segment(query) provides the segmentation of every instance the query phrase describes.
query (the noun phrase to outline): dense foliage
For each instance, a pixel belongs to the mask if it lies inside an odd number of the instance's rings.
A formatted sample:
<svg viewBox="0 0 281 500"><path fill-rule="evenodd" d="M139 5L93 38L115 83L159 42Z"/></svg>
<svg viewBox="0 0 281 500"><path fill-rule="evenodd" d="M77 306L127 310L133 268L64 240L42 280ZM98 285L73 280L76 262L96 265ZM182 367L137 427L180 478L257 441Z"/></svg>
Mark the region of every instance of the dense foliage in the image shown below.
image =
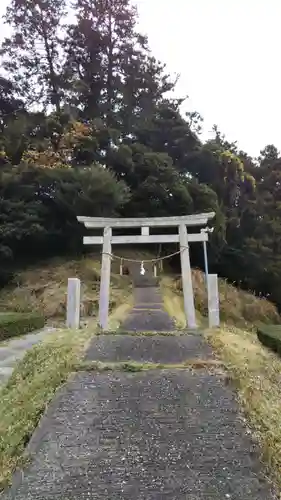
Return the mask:
<svg viewBox="0 0 281 500"><path fill-rule="evenodd" d="M81 250L82 229L76 221L76 215L95 215L146 216L178 215L213 210L217 213L210 247L210 262L211 270L259 293L268 295L281 307L281 159L276 148L271 145L265 147L258 159L252 159L235 144L229 143L215 126L213 139L205 143L200 138L201 116L195 112L183 116L180 111L183 100L170 97L176 84L150 52L146 37L136 31L136 11L127 0L74 0L71 10L66 0L11 0L5 18L11 36L2 43L1 55L3 72L0 78L0 249L1 279L3 284L13 268L29 260ZM194 265L202 265L202 249L200 245L192 254Z"/></svg>

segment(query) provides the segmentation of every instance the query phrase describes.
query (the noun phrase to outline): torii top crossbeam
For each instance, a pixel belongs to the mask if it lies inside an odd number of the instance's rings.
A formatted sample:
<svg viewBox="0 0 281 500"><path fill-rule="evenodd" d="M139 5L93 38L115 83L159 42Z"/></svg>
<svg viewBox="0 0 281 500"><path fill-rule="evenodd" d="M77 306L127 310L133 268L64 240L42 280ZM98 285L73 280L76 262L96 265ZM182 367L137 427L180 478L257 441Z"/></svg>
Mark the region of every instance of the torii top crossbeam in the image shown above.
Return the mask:
<svg viewBox="0 0 281 500"><path fill-rule="evenodd" d="M163 226L167 227L178 226L182 224L189 226L198 226L207 224L207 222L215 217L215 212L210 212L208 213L203 213L192 215L181 216L163 217L139 218L111 218L78 216L77 220L88 228L120 227L121 228L130 227L128 228L137 227L150 227Z"/></svg>

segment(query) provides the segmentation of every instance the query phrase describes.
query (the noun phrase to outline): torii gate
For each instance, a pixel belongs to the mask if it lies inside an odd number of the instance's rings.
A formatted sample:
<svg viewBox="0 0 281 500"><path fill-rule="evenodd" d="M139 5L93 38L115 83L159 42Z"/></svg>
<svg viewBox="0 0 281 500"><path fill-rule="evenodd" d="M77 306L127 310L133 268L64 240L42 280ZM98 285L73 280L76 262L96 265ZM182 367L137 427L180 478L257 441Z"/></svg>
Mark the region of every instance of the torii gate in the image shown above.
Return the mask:
<svg viewBox="0 0 281 500"><path fill-rule="evenodd" d="M103 236L85 236L82 242L86 245L103 245L100 288L99 311L99 321L100 327L105 331L108 327L109 300L110 288L111 258L111 250L112 244L180 243L181 268L184 302L184 307L187 324L189 328L196 328L196 320L193 289L189 250L189 243L196 242L203 242L204 246L208 240L208 233L201 230L199 233L192 233L188 234L187 226L205 226L209 220L214 219L215 212L183 216L167 217L143 218L114 218L90 217L78 216L77 220L85 225L86 228L99 228L103 229ZM141 227L141 235L112 236L112 229L117 228L135 228ZM155 227L174 227L178 227L178 234L150 235L150 228Z"/></svg>

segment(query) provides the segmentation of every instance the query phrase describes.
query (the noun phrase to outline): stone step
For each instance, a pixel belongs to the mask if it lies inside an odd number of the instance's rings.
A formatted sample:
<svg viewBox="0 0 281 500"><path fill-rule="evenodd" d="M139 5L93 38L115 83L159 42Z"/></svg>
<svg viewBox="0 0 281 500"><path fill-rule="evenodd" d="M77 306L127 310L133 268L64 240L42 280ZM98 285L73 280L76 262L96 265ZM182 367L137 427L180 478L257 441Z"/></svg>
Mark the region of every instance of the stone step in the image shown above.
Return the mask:
<svg viewBox="0 0 281 500"><path fill-rule="evenodd" d="M259 458L260 452L242 422L238 405L230 388L225 386L219 376L205 371L165 370L153 370L134 374L121 372L77 374L73 379L62 387L54 401L49 405L46 413L28 446L29 459L23 471L19 471L10 490L1 494L1 500L121 500L272 500L276 497L264 475L263 467Z"/></svg>
<svg viewBox="0 0 281 500"><path fill-rule="evenodd" d="M166 312L160 309L156 310L138 310L134 308L123 323L122 328L125 331L133 331L131 332L140 331L138 332L157 331L162 332L174 330L174 322Z"/></svg>
<svg viewBox="0 0 281 500"><path fill-rule="evenodd" d="M137 305L146 304L155 304L155 303L159 304L163 304L162 296L160 291L159 288L151 287L145 288L140 287L135 289L134 290L134 303L137 307Z"/></svg>
<svg viewBox="0 0 281 500"><path fill-rule="evenodd" d="M129 361L145 362L169 364L174 364L181 363L190 359L214 359L211 348L206 343L201 335L167 336L159 335L147 336L113 335L101 335L93 339L89 348L86 354L85 360L90 361L114 362Z"/></svg>
<svg viewBox="0 0 281 500"><path fill-rule="evenodd" d="M138 275L140 276L134 276L133 279L133 286L136 288L159 287L159 278L153 277L154 276L149 276L143 275L145 276Z"/></svg>

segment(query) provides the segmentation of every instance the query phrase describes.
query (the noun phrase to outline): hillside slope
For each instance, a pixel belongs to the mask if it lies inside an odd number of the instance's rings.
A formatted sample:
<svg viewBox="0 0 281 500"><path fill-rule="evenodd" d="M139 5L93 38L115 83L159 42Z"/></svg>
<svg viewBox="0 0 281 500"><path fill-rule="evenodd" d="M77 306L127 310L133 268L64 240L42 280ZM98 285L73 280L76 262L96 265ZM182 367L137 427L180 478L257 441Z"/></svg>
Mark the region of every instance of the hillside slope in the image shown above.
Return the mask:
<svg viewBox="0 0 281 500"><path fill-rule="evenodd" d="M281 322L281 318L275 305L264 298L258 297L251 293L235 287L223 279L219 278L219 289L220 311L221 321L238 326L246 326L255 325L261 323L271 323L275 324ZM172 276L165 276L162 281L162 285L165 299L166 308L172 315L175 308L175 317L176 315L180 327L184 322L182 288L181 278ZM208 314L207 295L204 273L197 269L193 269L192 274L196 309L199 320L204 321Z"/></svg>
<svg viewBox="0 0 281 500"><path fill-rule="evenodd" d="M66 310L67 282L70 277L78 277L81 281L81 313L82 317L92 316L97 314L98 309L100 277L100 255L94 254L80 258L68 260L62 259L52 259L34 267L30 267L18 273L10 285L1 290L0 295L0 310L14 310L19 311L40 310L45 314L46 318L55 322L59 322L65 318ZM111 286L110 309L126 300L131 292L131 286L130 281L127 276L121 277L113 270L111 277Z"/></svg>
<svg viewBox="0 0 281 500"><path fill-rule="evenodd" d="M0 291L0 310L31 311L43 311L47 319L53 323L61 322L65 318L67 283L68 277L77 277L81 279L82 293L81 300L82 304L81 309L82 318L96 315L98 310L101 254L97 252L75 259L54 259L43 262L38 266L30 267L18 273L11 284ZM274 323L280 322L280 317L275 306L265 299L256 297L250 293L237 289L223 280L219 280L221 317L223 321L238 325L249 323L265 322ZM178 316L178 327L183 327L185 322L183 313L179 314L182 309L182 302L181 279L171 274L166 263L167 274L163 274L161 282L166 309L173 316ZM114 259L112 264L110 308L123 303L131 304L132 285L129 276L119 276L120 260ZM200 321L207 316L207 299L204 275L200 270L193 270L193 280L196 308ZM115 253L131 259L150 259L156 256L144 251L118 248Z"/></svg>

